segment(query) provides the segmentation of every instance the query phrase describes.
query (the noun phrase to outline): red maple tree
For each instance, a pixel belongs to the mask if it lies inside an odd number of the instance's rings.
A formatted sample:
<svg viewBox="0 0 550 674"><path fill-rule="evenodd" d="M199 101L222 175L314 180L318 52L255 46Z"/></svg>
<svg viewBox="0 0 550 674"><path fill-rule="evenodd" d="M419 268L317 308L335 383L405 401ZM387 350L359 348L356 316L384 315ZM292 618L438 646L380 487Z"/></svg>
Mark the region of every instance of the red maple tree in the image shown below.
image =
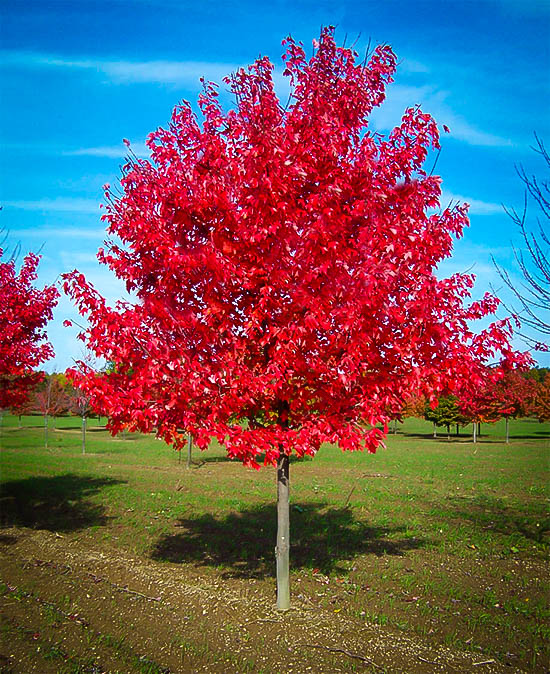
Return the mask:
<svg viewBox="0 0 550 674"><path fill-rule="evenodd" d="M314 455L323 442L338 443L342 449L375 451L387 432L388 410L400 409L412 391L432 395L449 382L482 377L483 363L499 351L511 358L508 323L500 321L476 335L467 324L494 311L498 303L491 295L465 306L474 281L470 274L438 280L433 271L438 262L451 254L453 240L467 223L467 205L438 210L441 180L422 168L430 148L440 148L435 120L416 107L406 110L401 123L386 139L368 129L369 112L384 101L386 85L391 81L397 59L389 46L378 46L367 63L358 62L354 51L336 46L332 28L323 30L313 56L307 60L303 47L288 38L284 58L292 93L287 107L281 105L273 86L271 61L264 57L226 79L237 105L225 113L214 84L206 82L199 98L202 125L187 102L175 107L169 128L157 130L147 138L152 160L130 158L124 167L119 197L106 188L108 231L123 243L110 242L99 255L137 300L110 307L77 270L65 277L65 287L91 325L81 336L95 355L117 364L113 371L101 376L88 369L72 374L77 385L90 394L93 404L110 412L109 429L153 430L181 450L187 429L203 450L214 436L245 465L278 464L278 496L277 579L288 573L288 455ZM288 607L288 586L279 582L278 607Z"/></svg>
<svg viewBox="0 0 550 674"><path fill-rule="evenodd" d="M2 262L3 251L0 247L0 409L23 407L36 384L41 381L42 375L34 371L36 367L54 355L52 346L46 340L45 328L53 313L59 294L55 286L45 286L42 290L33 286L37 278L36 272L40 257L31 253L26 256L18 273L14 259Z"/></svg>
<svg viewBox="0 0 550 674"><path fill-rule="evenodd" d="M458 405L462 413L474 423L474 443L477 439L476 426L482 423L494 423L504 417L506 424L506 443L509 443L509 419L527 415L531 407L535 390L535 382L526 378L520 369L504 370L497 368L487 368L485 377L482 383L477 386L465 385L460 394Z"/></svg>
<svg viewBox="0 0 550 674"><path fill-rule="evenodd" d="M495 395L497 402L497 409L499 416L504 417L506 425L505 438L506 443L509 444L509 423L511 419L527 416L532 408L536 390L536 385L534 381L525 377L523 373L519 370L510 370L504 374L503 378L499 380L495 383Z"/></svg>

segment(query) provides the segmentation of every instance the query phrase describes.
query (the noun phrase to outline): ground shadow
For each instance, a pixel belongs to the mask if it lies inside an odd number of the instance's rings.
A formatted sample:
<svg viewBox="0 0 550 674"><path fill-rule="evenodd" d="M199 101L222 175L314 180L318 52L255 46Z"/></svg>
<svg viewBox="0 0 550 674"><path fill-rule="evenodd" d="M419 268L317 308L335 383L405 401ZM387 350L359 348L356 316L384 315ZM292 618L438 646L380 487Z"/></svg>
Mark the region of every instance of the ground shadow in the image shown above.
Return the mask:
<svg viewBox="0 0 550 674"><path fill-rule="evenodd" d="M188 562L221 567L225 569L224 575L231 577L262 577L273 573L274 550L276 535L276 505L261 505L246 510L216 517L209 514L177 520L180 533L164 535L156 544L152 553L154 559L179 563ZM360 554L389 555L402 555L408 550L423 547L428 541L404 537L398 538L394 536L405 531L405 527L387 527L371 526L355 518L352 509L328 507L324 504L307 504L294 504L291 509L291 562L293 568L317 568L325 574L340 570L342 561Z"/></svg>
<svg viewBox="0 0 550 674"><path fill-rule="evenodd" d="M519 504L509 505L504 499L481 495L474 498L449 497L451 509L450 515L455 518L472 521L479 530L492 531L508 536L520 535L529 540L537 543L550 542L550 516L545 504L536 505L532 504Z"/></svg>
<svg viewBox="0 0 550 674"><path fill-rule="evenodd" d="M108 520L103 506L89 501L88 497L111 485L119 484L124 481L110 478L96 478L70 474L48 477L34 477L6 482L0 488L0 522L2 526L23 526L59 532L69 532L95 525L105 525Z"/></svg>
<svg viewBox="0 0 550 674"><path fill-rule="evenodd" d="M192 458L192 463L193 467L199 468L205 465L215 463L239 462L239 460L230 457L226 455L220 456L209 456L207 454L203 455L198 455ZM186 463L187 459L186 450L182 448L181 463Z"/></svg>

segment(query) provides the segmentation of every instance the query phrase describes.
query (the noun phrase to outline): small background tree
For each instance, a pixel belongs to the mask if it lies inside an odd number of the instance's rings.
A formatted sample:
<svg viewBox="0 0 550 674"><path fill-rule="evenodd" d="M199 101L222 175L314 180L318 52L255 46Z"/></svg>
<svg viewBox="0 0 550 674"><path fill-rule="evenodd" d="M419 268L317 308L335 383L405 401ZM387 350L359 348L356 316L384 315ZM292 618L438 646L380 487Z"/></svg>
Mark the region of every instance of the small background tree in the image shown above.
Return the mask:
<svg viewBox="0 0 550 674"><path fill-rule="evenodd" d="M68 408L71 413L81 418L82 440L82 454L85 454L86 450L86 435L87 419L91 416L95 414L94 410L91 404L90 396L78 389L73 389L69 395Z"/></svg>
<svg viewBox="0 0 550 674"><path fill-rule="evenodd" d="M424 418L434 424L434 437L437 437L436 426L445 426L447 431L447 437L450 441L450 429L451 425L456 425L458 430L458 425L464 425L467 420L459 408L456 396L449 395L438 398L436 407L426 401L424 411Z"/></svg>
<svg viewBox="0 0 550 674"><path fill-rule="evenodd" d="M35 396L35 408L43 415L44 421L44 440L45 448L48 448L48 420L51 416L54 421L54 430L55 428L55 418L66 412L69 406L69 398L65 389L54 375L46 376L45 384L42 390L38 391Z"/></svg>

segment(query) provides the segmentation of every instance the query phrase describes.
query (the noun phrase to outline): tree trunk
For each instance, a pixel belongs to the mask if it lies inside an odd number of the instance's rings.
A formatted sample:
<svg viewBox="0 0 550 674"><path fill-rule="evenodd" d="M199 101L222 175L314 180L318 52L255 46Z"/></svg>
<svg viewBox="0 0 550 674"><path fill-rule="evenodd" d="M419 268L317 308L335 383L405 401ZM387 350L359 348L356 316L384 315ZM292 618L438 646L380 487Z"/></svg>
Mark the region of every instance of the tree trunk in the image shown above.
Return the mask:
<svg viewBox="0 0 550 674"><path fill-rule="evenodd" d="M393 428L393 434L396 434L397 432L397 419L394 419Z"/></svg>
<svg viewBox="0 0 550 674"><path fill-rule="evenodd" d="M48 447L48 415L44 415L44 443L46 450Z"/></svg>
<svg viewBox="0 0 550 674"><path fill-rule="evenodd" d="M478 422L478 427L477 431L478 437L481 437L481 422Z"/></svg>
<svg viewBox="0 0 550 674"><path fill-rule="evenodd" d="M19 425L19 429L22 429L22 415L19 415L18 418Z"/></svg>
<svg viewBox="0 0 550 674"><path fill-rule="evenodd" d="M191 469L192 459L192 435L189 431L188 435L187 456L187 469Z"/></svg>
<svg viewBox="0 0 550 674"><path fill-rule="evenodd" d="M448 424L446 425L447 429L447 440L451 441L450 440L450 424Z"/></svg>
<svg viewBox="0 0 550 674"><path fill-rule="evenodd" d="M477 441L477 423L475 422L473 422L473 442L476 443Z"/></svg>
<svg viewBox="0 0 550 674"><path fill-rule="evenodd" d="M277 462L277 541L275 550L276 560L277 592L277 610L288 610L290 606L289 573L289 462L289 456L281 453Z"/></svg>
<svg viewBox="0 0 550 674"><path fill-rule="evenodd" d="M86 440L86 418L84 415L82 418L82 454L85 454Z"/></svg>
<svg viewBox="0 0 550 674"><path fill-rule="evenodd" d="M433 426L433 437L436 438L437 438L437 431L436 424L434 421Z"/></svg>
<svg viewBox="0 0 550 674"><path fill-rule="evenodd" d="M506 441L505 439L506 444L509 444L509 417L507 416L505 417L506 435Z"/></svg>

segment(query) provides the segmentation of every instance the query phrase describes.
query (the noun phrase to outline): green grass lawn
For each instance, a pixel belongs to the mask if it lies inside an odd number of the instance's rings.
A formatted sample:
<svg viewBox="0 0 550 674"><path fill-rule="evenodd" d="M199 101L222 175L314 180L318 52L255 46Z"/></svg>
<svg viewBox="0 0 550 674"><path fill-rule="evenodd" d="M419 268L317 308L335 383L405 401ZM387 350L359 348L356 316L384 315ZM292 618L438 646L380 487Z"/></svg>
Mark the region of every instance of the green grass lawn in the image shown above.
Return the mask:
<svg viewBox="0 0 550 674"><path fill-rule="evenodd" d="M549 622L548 581L550 428L530 419L511 421L509 446L504 443L504 422L482 426L482 435L474 445L468 427L447 441L445 428L435 440L431 423L409 418L376 454L347 453L325 445L314 459L291 461L291 591L307 593L322 607L343 611L360 621L367 621L540 671L548 661ZM230 460L216 443L205 453L194 451L194 467L189 471L174 451L152 436L128 434L114 438L90 419L85 456L81 452L79 418L59 418L50 432L46 450L42 417L17 418L5 416L1 433L2 524L47 529L93 546L115 546L163 564L192 564L219 578L269 579L274 575L275 505L275 469L249 470ZM320 578L327 578L341 594L320 591Z"/></svg>

